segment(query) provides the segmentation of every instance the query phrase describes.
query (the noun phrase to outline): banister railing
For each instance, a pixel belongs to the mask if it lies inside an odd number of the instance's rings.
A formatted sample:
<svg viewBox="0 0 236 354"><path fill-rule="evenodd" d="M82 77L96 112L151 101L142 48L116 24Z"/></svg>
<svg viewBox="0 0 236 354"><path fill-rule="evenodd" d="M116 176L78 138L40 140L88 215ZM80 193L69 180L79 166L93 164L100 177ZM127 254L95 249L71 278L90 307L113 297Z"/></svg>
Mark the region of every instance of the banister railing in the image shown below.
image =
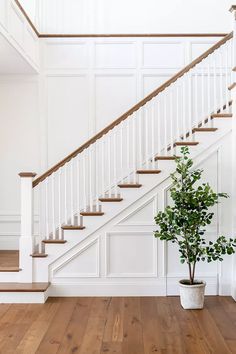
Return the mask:
<svg viewBox="0 0 236 354"><path fill-rule="evenodd" d="M211 47L201 55L181 70L155 90L143 99L136 104L130 109L102 130L95 135L90 139L62 160L33 181L33 187L35 187L41 182L62 167L72 159L81 153L91 145L93 144L104 135L106 134L116 126L133 114L159 94L166 89L177 80L186 74L198 64L200 63L216 50L223 45L233 37L233 32L231 32L218 42Z"/></svg>

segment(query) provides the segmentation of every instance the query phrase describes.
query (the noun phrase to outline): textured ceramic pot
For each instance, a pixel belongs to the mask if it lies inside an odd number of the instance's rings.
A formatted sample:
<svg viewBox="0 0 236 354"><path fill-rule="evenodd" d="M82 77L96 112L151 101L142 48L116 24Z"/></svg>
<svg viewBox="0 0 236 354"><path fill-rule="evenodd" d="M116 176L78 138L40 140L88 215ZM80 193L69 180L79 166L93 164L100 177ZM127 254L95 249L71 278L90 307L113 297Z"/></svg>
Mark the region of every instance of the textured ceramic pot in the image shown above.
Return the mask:
<svg viewBox="0 0 236 354"><path fill-rule="evenodd" d="M188 280L182 280L179 282L180 290L180 300L181 304L184 309L202 309L204 304L204 296L206 283L204 281L196 280L194 285L188 285Z"/></svg>

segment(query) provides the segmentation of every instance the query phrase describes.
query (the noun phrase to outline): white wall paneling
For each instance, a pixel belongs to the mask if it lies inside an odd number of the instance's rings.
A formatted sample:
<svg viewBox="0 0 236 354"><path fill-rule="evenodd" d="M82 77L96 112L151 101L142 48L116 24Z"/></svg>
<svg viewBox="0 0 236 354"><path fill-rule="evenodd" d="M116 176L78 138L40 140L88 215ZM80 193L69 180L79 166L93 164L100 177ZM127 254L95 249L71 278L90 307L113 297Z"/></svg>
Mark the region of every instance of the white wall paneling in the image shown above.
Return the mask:
<svg viewBox="0 0 236 354"><path fill-rule="evenodd" d="M48 165L55 162L77 147L89 137L107 125L130 108L134 104L159 86L190 61L191 57L196 54L191 54L191 45L197 42L199 52L209 47L219 39L215 38L201 38L202 48L198 38L161 38L155 39L146 37L138 38L133 38L105 38L101 39L95 38L83 38L83 40L72 38L47 39L42 42L42 59L43 64L42 79L45 83L44 99L45 107L44 114L48 128ZM65 130L66 126L75 127L74 131L70 130L70 139L68 139L69 132ZM57 130L58 137L52 134Z"/></svg>

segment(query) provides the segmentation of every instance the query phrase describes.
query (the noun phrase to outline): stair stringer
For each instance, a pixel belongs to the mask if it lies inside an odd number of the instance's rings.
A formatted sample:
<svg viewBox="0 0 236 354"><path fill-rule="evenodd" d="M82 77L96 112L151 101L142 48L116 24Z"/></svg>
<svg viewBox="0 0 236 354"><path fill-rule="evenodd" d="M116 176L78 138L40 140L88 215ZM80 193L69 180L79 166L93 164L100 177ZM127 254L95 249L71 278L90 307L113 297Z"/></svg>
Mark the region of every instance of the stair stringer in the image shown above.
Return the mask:
<svg viewBox="0 0 236 354"><path fill-rule="evenodd" d="M46 245L47 249L46 251L50 256L46 259L34 259L34 281L46 281L51 280L52 273L51 272L55 265L64 263L71 254L92 237L96 237L99 233L104 232L105 229L109 230L116 223L127 215L132 208L136 208L138 203L142 201L143 202L145 198L151 197L153 193L157 193L157 189L163 188L164 184L168 184L170 173L174 170L175 162L165 161L161 163L165 166L165 170L158 176L140 176L140 181L143 186L138 190L133 191L133 190L122 191L122 195L125 199L118 205L104 205L105 215L95 223L93 216L87 223L87 220L85 221L86 229L82 231L65 231L65 238L68 242L62 246L63 245ZM214 134L214 138L209 139L209 134L201 139L202 140L198 147L191 148L191 155L196 163L204 157L213 149L220 145L222 140L231 130L231 123L220 121L221 128Z"/></svg>

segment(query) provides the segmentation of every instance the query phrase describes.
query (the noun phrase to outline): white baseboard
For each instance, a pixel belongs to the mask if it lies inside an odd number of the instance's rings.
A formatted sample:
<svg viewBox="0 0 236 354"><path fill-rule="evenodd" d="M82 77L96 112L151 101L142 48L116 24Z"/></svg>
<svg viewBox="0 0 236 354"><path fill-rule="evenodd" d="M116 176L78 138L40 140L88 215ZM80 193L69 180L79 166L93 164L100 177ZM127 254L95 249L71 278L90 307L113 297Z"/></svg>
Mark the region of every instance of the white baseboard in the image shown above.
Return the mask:
<svg viewBox="0 0 236 354"><path fill-rule="evenodd" d="M0 303L23 303L21 304L30 303L38 303L42 304L45 303L49 295L49 289L43 292L1 292L0 295Z"/></svg>
<svg viewBox="0 0 236 354"><path fill-rule="evenodd" d="M164 284L157 284L156 282L150 283L101 283L83 283L77 284L63 283L51 284L50 288L50 292L49 296L61 297L72 296L117 296L115 297L124 296L166 296Z"/></svg>

